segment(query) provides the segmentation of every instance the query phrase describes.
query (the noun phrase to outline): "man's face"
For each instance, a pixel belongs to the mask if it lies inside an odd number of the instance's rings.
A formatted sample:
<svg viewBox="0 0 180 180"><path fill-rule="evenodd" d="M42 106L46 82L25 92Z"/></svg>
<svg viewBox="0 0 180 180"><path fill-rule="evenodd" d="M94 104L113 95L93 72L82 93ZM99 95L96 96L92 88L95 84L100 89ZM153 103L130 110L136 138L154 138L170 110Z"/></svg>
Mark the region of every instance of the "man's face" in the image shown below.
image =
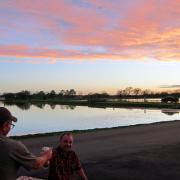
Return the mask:
<svg viewBox="0 0 180 180"><path fill-rule="evenodd" d="M65 151L70 151L72 147L73 143L73 137L70 135L64 135L60 141L60 147Z"/></svg>

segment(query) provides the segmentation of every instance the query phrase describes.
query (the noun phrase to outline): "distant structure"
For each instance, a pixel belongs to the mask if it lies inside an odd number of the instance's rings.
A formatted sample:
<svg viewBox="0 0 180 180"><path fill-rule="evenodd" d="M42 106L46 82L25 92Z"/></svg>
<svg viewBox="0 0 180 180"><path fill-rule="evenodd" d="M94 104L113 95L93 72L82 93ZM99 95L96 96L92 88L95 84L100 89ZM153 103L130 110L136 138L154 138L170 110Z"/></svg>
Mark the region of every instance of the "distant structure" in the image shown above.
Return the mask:
<svg viewBox="0 0 180 180"><path fill-rule="evenodd" d="M162 97L161 102L165 103L169 103L167 102L172 103L177 103L179 100L180 99L175 97L169 96L163 98Z"/></svg>

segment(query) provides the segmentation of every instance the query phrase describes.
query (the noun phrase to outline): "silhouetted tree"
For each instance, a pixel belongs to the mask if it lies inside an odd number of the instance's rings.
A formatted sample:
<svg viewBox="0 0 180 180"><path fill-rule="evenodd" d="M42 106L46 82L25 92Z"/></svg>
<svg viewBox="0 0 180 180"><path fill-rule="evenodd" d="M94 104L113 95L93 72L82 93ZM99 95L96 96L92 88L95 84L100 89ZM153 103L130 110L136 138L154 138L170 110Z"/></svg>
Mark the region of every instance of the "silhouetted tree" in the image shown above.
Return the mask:
<svg viewBox="0 0 180 180"><path fill-rule="evenodd" d="M132 95L133 93L133 88L132 87L128 87L124 89L125 95Z"/></svg>
<svg viewBox="0 0 180 180"><path fill-rule="evenodd" d="M50 98L55 98L56 97L56 93L53 89L51 92L47 94L47 97Z"/></svg>
<svg viewBox="0 0 180 180"><path fill-rule="evenodd" d="M68 95L71 96L75 96L76 95L76 91L74 89L70 89Z"/></svg>
<svg viewBox="0 0 180 180"><path fill-rule="evenodd" d="M2 95L6 100L15 99L16 97L17 96L13 93L5 93Z"/></svg>
<svg viewBox="0 0 180 180"><path fill-rule="evenodd" d="M64 94L66 96L70 95L69 94L69 90L66 90Z"/></svg>
<svg viewBox="0 0 180 180"><path fill-rule="evenodd" d="M137 96L142 94L142 90L139 88L134 88L133 90L133 94Z"/></svg>
<svg viewBox="0 0 180 180"><path fill-rule="evenodd" d="M23 100L31 98L30 97L30 91L24 90L26 91L22 91L15 94L17 99L23 99Z"/></svg>
<svg viewBox="0 0 180 180"><path fill-rule="evenodd" d="M46 93L45 95L44 91L39 91L39 92L32 94L33 99L34 98L41 99L46 99Z"/></svg>

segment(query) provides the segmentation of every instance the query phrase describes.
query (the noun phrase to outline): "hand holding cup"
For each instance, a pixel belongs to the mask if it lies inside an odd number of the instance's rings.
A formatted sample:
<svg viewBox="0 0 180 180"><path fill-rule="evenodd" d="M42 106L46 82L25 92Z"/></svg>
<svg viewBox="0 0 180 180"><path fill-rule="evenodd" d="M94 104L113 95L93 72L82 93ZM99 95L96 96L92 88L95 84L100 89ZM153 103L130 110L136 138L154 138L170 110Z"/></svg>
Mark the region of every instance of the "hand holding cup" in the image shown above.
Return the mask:
<svg viewBox="0 0 180 180"><path fill-rule="evenodd" d="M43 154L45 154L46 155L48 160L47 161L44 165L44 167L48 167L49 165L49 160L51 159L52 155L52 148L50 147L45 146L43 147L42 148Z"/></svg>

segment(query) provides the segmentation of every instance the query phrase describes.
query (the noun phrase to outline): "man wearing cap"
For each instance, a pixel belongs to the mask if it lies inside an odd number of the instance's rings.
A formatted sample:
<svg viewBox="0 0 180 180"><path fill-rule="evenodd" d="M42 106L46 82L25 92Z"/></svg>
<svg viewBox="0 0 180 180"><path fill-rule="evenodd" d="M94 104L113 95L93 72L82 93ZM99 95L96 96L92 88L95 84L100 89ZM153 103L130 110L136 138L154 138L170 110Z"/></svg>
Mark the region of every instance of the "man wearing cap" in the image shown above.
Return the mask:
<svg viewBox="0 0 180 180"><path fill-rule="evenodd" d="M12 115L9 110L4 107L0 107L0 179L3 180L13 180L16 178L16 174L21 165L22 166L28 170L33 169L37 169L43 167L51 158L52 154L52 150L45 151L41 156L37 157L30 153L26 146L19 141L14 140L7 137L7 135L10 131L13 126L14 126L13 122L17 122L17 118L13 116Z"/></svg>

